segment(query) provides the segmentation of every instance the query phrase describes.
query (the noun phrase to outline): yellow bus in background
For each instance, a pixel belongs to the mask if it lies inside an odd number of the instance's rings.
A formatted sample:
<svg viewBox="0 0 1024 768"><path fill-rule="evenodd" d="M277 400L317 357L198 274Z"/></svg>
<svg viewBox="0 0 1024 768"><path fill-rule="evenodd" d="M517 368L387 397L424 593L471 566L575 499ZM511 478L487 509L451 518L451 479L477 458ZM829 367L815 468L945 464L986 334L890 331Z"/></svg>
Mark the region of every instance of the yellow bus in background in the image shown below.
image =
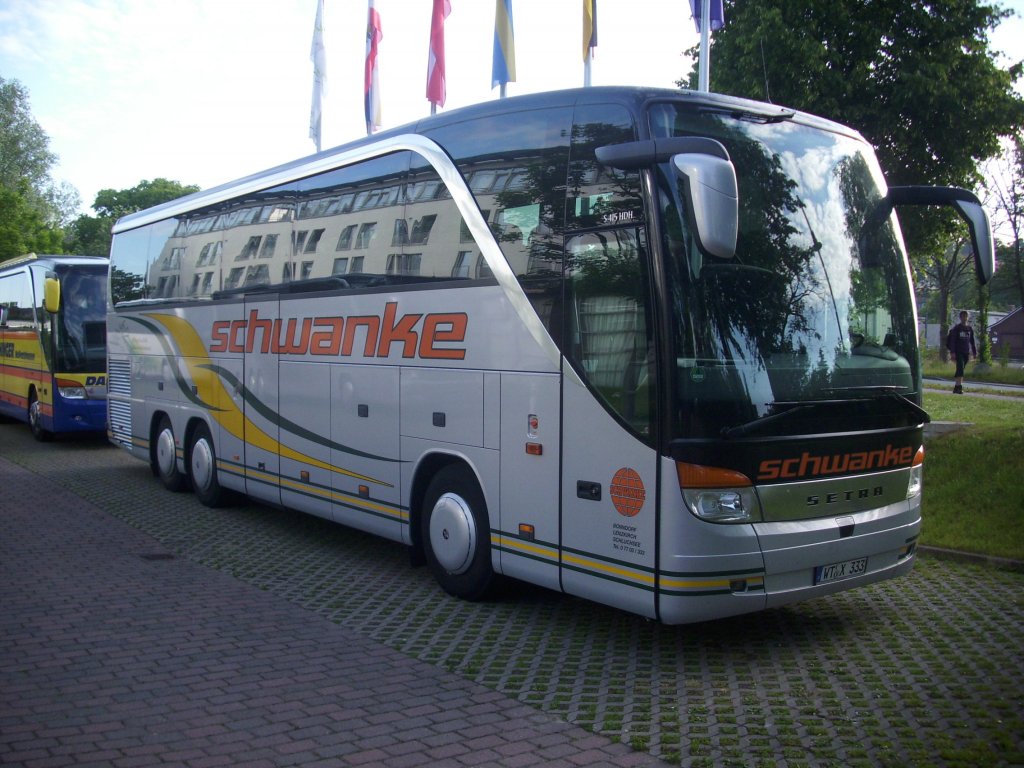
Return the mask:
<svg viewBox="0 0 1024 768"><path fill-rule="evenodd" d="M29 254L0 264L0 415L27 421L35 438L46 442L56 433L106 430L106 308L108 259L101 257Z"/></svg>

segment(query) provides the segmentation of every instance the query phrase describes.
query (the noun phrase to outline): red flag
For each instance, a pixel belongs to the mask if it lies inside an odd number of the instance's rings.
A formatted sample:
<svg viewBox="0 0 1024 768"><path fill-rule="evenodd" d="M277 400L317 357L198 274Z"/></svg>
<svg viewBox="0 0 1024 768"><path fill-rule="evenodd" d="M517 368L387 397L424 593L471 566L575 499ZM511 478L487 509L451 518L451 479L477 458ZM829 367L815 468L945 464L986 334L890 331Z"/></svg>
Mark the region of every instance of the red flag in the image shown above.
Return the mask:
<svg viewBox="0 0 1024 768"><path fill-rule="evenodd" d="M378 79L378 44L383 39L381 20L379 14L374 7L374 0L368 0L368 14L366 48L366 58L364 72L364 109L368 135L373 133L381 124L380 91Z"/></svg>
<svg viewBox="0 0 1024 768"><path fill-rule="evenodd" d="M446 98L445 78L444 21L451 12L450 0L433 0L433 7L428 58L426 97L435 106L443 106Z"/></svg>

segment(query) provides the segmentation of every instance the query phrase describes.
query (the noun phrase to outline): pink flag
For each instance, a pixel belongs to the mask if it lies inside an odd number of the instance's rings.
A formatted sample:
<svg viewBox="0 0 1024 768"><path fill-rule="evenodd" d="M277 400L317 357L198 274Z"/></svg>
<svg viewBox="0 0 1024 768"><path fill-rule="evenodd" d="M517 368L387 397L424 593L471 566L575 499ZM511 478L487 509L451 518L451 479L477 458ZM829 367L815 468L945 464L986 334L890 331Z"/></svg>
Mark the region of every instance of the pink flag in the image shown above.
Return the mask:
<svg viewBox="0 0 1024 768"><path fill-rule="evenodd" d="M428 58L426 97L435 106L443 106L446 98L445 75L444 21L451 12L450 0L433 0L433 7Z"/></svg>
<svg viewBox="0 0 1024 768"><path fill-rule="evenodd" d="M381 115L377 60L378 56L378 44L383 36L380 16L374 7L374 0L368 0L368 13L365 68L364 73L364 108L368 135L381 125Z"/></svg>

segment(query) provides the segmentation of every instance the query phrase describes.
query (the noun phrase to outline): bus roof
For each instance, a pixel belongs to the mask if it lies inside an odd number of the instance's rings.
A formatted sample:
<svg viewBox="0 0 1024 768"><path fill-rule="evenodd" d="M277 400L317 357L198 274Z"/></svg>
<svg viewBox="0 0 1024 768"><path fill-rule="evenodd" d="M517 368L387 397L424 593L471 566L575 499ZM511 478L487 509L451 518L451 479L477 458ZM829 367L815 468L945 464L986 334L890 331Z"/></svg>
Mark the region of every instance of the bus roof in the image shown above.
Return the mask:
<svg viewBox="0 0 1024 768"><path fill-rule="evenodd" d="M30 253L0 263L0 271L16 266L30 264L55 267L59 265L85 265L106 266L110 260L106 257L102 256L83 255L43 254Z"/></svg>
<svg viewBox="0 0 1024 768"><path fill-rule="evenodd" d="M537 93L492 100L430 116L247 176L122 217L115 224L112 230L115 234L223 201L243 193L301 178L323 169L333 157L411 134L421 134L435 128L468 120L536 109L594 104L620 104L639 114L649 102L670 100L708 109L713 112L736 113L770 121L793 120L829 131L841 133L863 140L859 133L838 123L780 106L719 94L686 90L624 86L600 86Z"/></svg>

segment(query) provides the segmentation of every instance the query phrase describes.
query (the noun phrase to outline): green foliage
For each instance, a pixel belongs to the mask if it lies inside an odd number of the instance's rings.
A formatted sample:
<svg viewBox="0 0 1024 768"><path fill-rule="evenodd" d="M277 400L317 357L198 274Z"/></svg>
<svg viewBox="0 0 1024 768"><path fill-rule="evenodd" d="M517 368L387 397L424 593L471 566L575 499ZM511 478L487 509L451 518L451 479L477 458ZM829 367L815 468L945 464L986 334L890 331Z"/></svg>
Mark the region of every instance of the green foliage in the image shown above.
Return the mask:
<svg viewBox="0 0 1024 768"><path fill-rule="evenodd" d="M17 81L0 78L0 262L33 251L43 253L60 253L62 240L60 225L68 209L77 206L77 192L66 185L57 187L50 179L50 170L58 158L49 149L49 138L31 115L27 90Z"/></svg>
<svg viewBox="0 0 1024 768"><path fill-rule="evenodd" d="M122 190L104 189L99 192L92 207L98 216L81 216L70 225L66 245L67 251L87 255L109 255L111 242L110 230L118 218L198 191L199 187L195 185L183 185L176 181L159 178L150 181L144 180L134 187Z"/></svg>
<svg viewBox="0 0 1024 768"><path fill-rule="evenodd" d="M786 0L732 0L726 11L728 23L712 37L710 85L714 91L779 103L834 119L858 129L875 147L890 184L974 185L979 179L977 163L999 153L999 137L1009 135L1024 125L1024 99L1012 89L1022 70L1020 63L1007 71L997 67L986 36L1009 12L972 0L937 4L923 0L806 0L797 4ZM908 213L901 216L912 252L935 244L928 236L954 225L950 214Z"/></svg>
<svg viewBox="0 0 1024 768"><path fill-rule="evenodd" d="M100 217L110 217L114 219L199 191L199 187L194 185L183 185L178 182L162 178L158 178L151 181L144 180L134 187L122 190L104 189L99 191L92 207Z"/></svg>

